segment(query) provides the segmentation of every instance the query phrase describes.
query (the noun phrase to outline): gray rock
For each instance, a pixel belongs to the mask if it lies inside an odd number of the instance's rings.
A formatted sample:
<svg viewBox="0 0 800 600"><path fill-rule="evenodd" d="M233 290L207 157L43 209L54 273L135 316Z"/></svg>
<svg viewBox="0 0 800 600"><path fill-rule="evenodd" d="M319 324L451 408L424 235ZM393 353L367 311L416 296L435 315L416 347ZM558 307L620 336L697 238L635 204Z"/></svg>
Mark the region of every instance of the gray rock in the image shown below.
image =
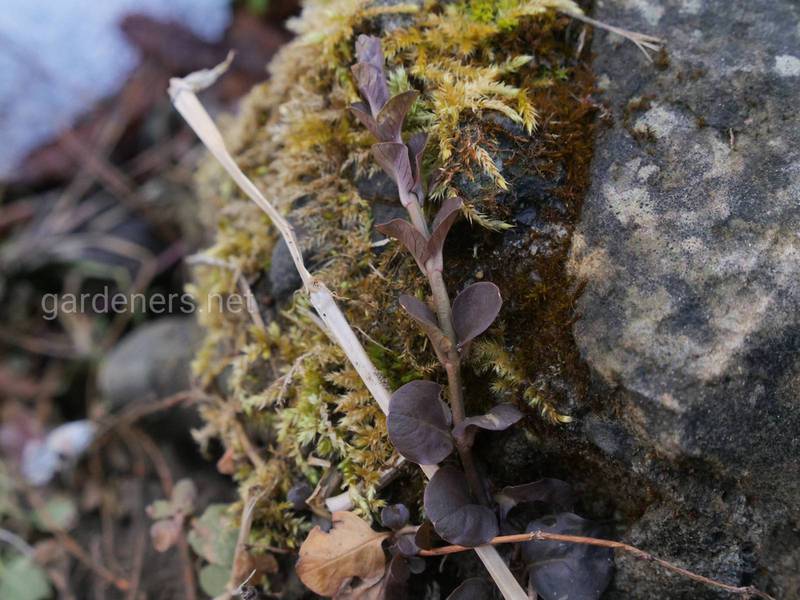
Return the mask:
<svg viewBox="0 0 800 600"><path fill-rule="evenodd" d="M112 411L117 411L133 403L149 401L165 397L189 388L191 379L190 365L202 336L201 331L192 316L182 317L167 317L139 326L130 334L124 337L116 347L110 352L101 365L98 376L98 386L103 397L109 404Z"/></svg>
<svg viewBox="0 0 800 600"><path fill-rule="evenodd" d="M595 390L603 390L616 420L643 452L618 454L615 438L602 433L593 440L604 452L628 458L628 469L653 481L661 497L628 534L628 539L708 575L736 584L756 583L781 598L800 597L797 573L800 476L800 357L800 117L795 106L800 88L800 6L794 0L756 0L752 2L630 0L598 3L595 18L624 28L656 34L667 41L669 53L650 66L633 46L600 32L594 37L595 68L614 122L598 138L590 188L572 244L570 271L585 286L574 330L576 342L591 371ZM626 561L615 581L612 598L715 598L716 594L678 580L655 577L650 566Z"/></svg>
<svg viewBox="0 0 800 600"><path fill-rule="evenodd" d="M291 294L302 286L302 279L295 266L288 247L282 238L275 245L272 252L269 273L269 277L272 294L277 301L282 301L287 299Z"/></svg>

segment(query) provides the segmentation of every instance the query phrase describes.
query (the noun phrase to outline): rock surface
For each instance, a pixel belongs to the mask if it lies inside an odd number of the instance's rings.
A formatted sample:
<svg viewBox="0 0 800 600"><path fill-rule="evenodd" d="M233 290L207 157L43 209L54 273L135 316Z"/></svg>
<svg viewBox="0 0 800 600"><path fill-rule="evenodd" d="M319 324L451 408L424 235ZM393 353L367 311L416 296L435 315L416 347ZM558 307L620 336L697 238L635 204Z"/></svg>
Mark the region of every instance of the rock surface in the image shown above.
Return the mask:
<svg viewBox="0 0 800 600"><path fill-rule="evenodd" d="M132 333L124 338L108 355L100 367L98 385L103 398L108 402L112 411L117 411L129 404L156 400L190 388L191 374L190 364L201 338L201 332L193 317L165 317L139 327Z"/></svg>
<svg viewBox="0 0 800 600"><path fill-rule="evenodd" d="M628 540L708 575L739 585L754 583L780 598L800 598L800 503L800 400L800 118L795 105L800 89L800 6L792 0L762 0L732 3L715 0L628 0L621 2L597 2L594 18L626 28L655 34L666 40L667 52L650 65L635 47L603 32L596 34L594 68L614 123L598 134L590 189L571 248L570 273L586 286L578 304L575 340L591 371L592 391L604 400L608 421L598 414L584 420L584 433L599 449L654 485L660 497L628 533ZM609 598L712 598L717 594L674 578L654 575L652 566L623 561Z"/></svg>

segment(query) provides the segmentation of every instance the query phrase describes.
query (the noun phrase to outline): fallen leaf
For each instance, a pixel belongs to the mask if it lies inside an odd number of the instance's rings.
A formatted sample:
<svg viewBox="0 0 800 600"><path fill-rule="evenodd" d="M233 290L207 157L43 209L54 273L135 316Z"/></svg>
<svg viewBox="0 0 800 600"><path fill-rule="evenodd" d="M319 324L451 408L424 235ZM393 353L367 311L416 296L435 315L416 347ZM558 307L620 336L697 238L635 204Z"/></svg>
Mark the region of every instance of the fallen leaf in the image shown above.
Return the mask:
<svg viewBox="0 0 800 600"><path fill-rule="evenodd" d="M350 578L357 577L367 580L382 576L385 570L385 559L382 543L390 535L385 532L376 532L364 521L351 512L335 512L333 516L333 526L327 534L318 527L313 528L301 546L296 571L302 582L315 593L324 596L333 596Z"/></svg>
<svg viewBox="0 0 800 600"><path fill-rule="evenodd" d="M157 552L164 552L171 548L178 540L182 526L182 519L170 518L157 521L150 527L150 534L153 545Z"/></svg>
<svg viewBox="0 0 800 600"><path fill-rule="evenodd" d="M383 576L376 581L370 580L363 580L354 585L348 584L335 595L334 600L404 600L408 597L407 592L407 582L410 576L409 566L405 558L398 556L393 556Z"/></svg>

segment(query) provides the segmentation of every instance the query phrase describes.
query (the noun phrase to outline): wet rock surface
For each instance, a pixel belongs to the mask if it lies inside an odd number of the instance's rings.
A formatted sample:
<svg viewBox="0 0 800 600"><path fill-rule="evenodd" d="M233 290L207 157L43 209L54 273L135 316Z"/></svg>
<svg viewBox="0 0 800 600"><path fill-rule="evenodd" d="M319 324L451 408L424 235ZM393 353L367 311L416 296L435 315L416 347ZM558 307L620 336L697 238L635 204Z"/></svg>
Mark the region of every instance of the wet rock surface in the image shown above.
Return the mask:
<svg viewBox="0 0 800 600"><path fill-rule="evenodd" d="M593 41L594 69L614 123L598 133L589 192L572 243L569 272L585 288L578 302L574 337L591 374L590 395L602 400L584 422L585 438L632 474L649 482L659 497L627 533L625 539L702 573L738 585L755 584L780 598L800 598L797 494L800 489L800 359L800 237L800 118L793 104L800 90L800 5L789 0L730 3L708 0L662 2L658 1L597 2L594 17L611 24L664 37L668 51L649 65L635 47L599 32ZM714 598L719 594L655 572L650 565L623 560L608 598Z"/></svg>

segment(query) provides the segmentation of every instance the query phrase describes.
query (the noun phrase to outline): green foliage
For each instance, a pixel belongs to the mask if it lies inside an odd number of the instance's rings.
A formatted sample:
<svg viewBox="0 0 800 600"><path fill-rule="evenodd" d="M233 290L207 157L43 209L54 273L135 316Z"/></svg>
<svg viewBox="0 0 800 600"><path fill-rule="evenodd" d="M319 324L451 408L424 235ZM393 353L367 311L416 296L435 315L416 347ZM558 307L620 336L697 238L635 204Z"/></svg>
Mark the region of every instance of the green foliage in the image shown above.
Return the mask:
<svg viewBox="0 0 800 600"><path fill-rule="evenodd" d="M496 340L488 339L477 341L473 347L471 357L475 370L480 373L494 375L491 384L491 390L500 400L508 400L512 398L521 396L530 407L538 409L543 417L554 424L572 422L572 417L561 414L549 402L544 399L530 383L523 370L517 363L512 354L505 349L501 343Z"/></svg>
<svg viewBox="0 0 800 600"><path fill-rule="evenodd" d="M50 583L44 570L33 562L30 558L23 556L16 556L11 558L0 560L0 598L7 600L44 600L51 597Z"/></svg>

